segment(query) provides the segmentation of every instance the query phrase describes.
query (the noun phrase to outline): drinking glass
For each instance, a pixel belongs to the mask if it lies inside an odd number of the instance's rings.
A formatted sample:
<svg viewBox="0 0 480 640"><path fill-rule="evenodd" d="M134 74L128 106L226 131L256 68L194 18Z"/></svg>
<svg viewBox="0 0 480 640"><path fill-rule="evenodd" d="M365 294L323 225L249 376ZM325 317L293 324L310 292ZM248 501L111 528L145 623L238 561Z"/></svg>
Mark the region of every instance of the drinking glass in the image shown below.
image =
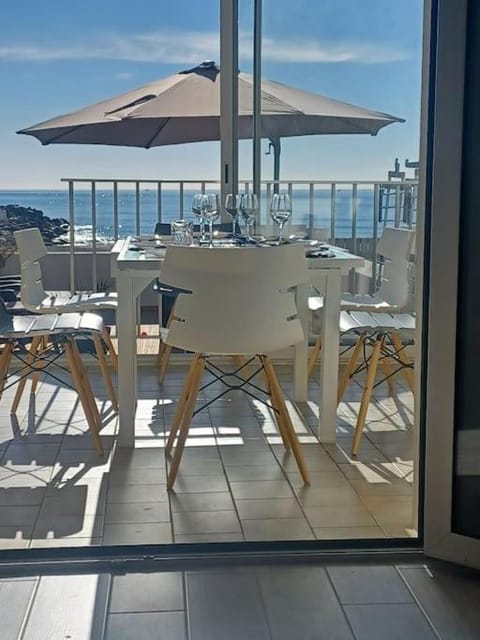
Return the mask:
<svg viewBox="0 0 480 640"><path fill-rule="evenodd" d="M279 231L278 240L278 244L281 245L283 241L283 228L290 218L292 213L292 209L289 195L280 193L273 195L270 205L270 214L273 220L277 224Z"/></svg>
<svg viewBox="0 0 480 640"><path fill-rule="evenodd" d="M187 246L191 244L193 239L193 222L182 219L180 220L176 220L171 223L171 226L174 243L176 245L180 245Z"/></svg>
<svg viewBox="0 0 480 640"><path fill-rule="evenodd" d="M220 214L220 201L218 193L211 193L204 196L202 203L202 212L203 216L208 222L210 239L209 243L209 247L213 247L213 224L215 220L217 220Z"/></svg>
<svg viewBox="0 0 480 640"><path fill-rule="evenodd" d="M200 231L200 241L206 241L205 232L205 220L203 216L203 211L202 207L205 196L202 192L194 195L192 203L192 212L198 220Z"/></svg>
<svg viewBox="0 0 480 640"><path fill-rule="evenodd" d="M240 204L240 210L241 214L246 226L246 239L250 241L253 240L250 233L251 225L255 222L257 209L258 207L256 194L250 193L245 193L247 194L242 194Z"/></svg>
<svg viewBox="0 0 480 640"><path fill-rule="evenodd" d="M241 198L239 194L227 194L225 202L225 209L228 214L232 217L233 232L233 236L236 236L237 222L240 211Z"/></svg>

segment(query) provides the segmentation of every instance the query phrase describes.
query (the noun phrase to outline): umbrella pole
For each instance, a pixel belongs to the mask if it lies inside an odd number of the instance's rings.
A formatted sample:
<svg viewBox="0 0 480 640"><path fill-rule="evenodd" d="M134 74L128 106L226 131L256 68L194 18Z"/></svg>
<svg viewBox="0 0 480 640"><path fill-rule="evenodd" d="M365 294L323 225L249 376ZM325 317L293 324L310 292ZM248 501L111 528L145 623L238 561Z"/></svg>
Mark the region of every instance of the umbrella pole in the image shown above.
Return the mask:
<svg viewBox="0 0 480 640"><path fill-rule="evenodd" d="M273 192L275 193L279 193L279 188L280 186L278 182L280 178L280 165L281 143L280 138L268 138L271 144L273 149L273 181L274 179Z"/></svg>

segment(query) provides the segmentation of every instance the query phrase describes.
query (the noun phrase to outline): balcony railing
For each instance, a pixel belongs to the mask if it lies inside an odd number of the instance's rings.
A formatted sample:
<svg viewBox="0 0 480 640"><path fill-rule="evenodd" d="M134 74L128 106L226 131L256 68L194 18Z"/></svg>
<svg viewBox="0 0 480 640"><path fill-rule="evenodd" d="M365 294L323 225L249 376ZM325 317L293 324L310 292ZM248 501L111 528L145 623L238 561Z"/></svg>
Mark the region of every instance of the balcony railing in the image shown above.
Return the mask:
<svg viewBox="0 0 480 640"><path fill-rule="evenodd" d="M293 211L291 225L302 225L311 234L319 233L331 242L365 257L372 264L371 285L372 291L376 281L376 243L384 226L415 226L418 184L415 180L397 181L339 181L283 180L262 182L258 224L269 225L268 205L275 185L290 194ZM86 245L92 254L92 289L98 288L97 267L97 253L121 237L152 233L156 221L167 222L190 215L193 193L220 190L219 182L210 180L164 180L65 178L61 181L68 183L68 215L70 226L69 244L70 258L70 277L72 289L78 284L75 269L75 254ZM248 192L252 187L252 181L242 180L239 189ZM352 289L356 285L352 279Z"/></svg>

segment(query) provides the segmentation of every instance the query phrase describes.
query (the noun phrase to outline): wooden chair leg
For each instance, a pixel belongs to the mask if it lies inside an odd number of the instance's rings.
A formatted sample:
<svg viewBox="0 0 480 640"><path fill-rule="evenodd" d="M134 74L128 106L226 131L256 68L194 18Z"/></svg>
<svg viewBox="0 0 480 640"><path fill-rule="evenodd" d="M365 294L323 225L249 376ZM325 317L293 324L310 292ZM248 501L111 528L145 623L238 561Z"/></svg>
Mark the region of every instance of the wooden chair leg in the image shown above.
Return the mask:
<svg viewBox="0 0 480 640"><path fill-rule="evenodd" d="M2 352L0 356L0 399L3 392L4 387L10 365L11 360L14 347L13 342L8 342L4 344Z"/></svg>
<svg viewBox="0 0 480 640"><path fill-rule="evenodd" d="M321 337L319 334L316 341L308 360L308 378L310 378L312 374L320 352L322 346Z"/></svg>
<svg viewBox="0 0 480 640"><path fill-rule="evenodd" d="M367 367L367 378L363 394L352 445L352 455L357 455L369 405L371 398L377 370L379 358L384 338L383 336L377 336Z"/></svg>
<svg viewBox="0 0 480 640"><path fill-rule="evenodd" d="M32 365L37 355L39 347L42 344L43 336L37 336L32 339L29 351L25 359L28 365ZM18 383L18 384L14 398L11 408L11 413L15 414L17 410L24 391L28 375L25 375ZM29 368L26 364L20 371L28 374Z"/></svg>
<svg viewBox="0 0 480 640"><path fill-rule="evenodd" d="M193 376L194 376L200 355L196 354L193 359L186 377L184 383L175 414L167 441L166 446L166 454L168 455L171 451L183 418L185 406L190 394L192 386Z"/></svg>
<svg viewBox="0 0 480 640"><path fill-rule="evenodd" d="M393 331L390 335L393 345L396 351L396 354L399 359L405 366L402 371L410 391L414 394L415 392L414 372L410 365L411 365L406 356L404 346L399 335L397 331Z"/></svg>
<svg viewBox="0 0 480 640"><path fill-rule="evenodd" d="M260 360L262 364L266 382L267 390L271 398L272 408L279 433L280 433L285 450L289 452L291 448L288 433L288 428L285 427L284 417L280 407L277 391L274 384L272 384L267 368L265 365L265 356L259 356Z"/></svg>
<svg viewBox="0 0 480 640"><path fill-rule="evenodd" d="M112 368L116 371L118 371L118 357L109 332L104 326L102 333L102 337L107 346L108 352L111 360Z"/></svg>
<svg viewBox="0 0 480 640"><path fill-rule="evenodd" d="M195 361L194 370L191 383L191 390L185 405L177 443L167 479L167 489L172 489L178 472L186 440L188 436L189 429L194 410L198 392L201 382L205 365L204 357L198 356Z"/></svg>
<svg viewBox="0 0 480 640"><path fill-rule="evenodd" d="M290 441L292 451L296 460L298 468L304 482L304 484L309 485L310 483L308 471L302 451L285 403L283 392L279 383L274 369L269 356L265 356L264 361L271 385L275 390L279 404L279 409L282 415L287 435Z"/></svg>
<svg viewBox="0 0 480 640"><path fill-rule="evenodd" d="M78 379L83 391L85 401L88 402L92 419L97 426L97 431L100 431L102 424L100 415L84 364L82 359L76 342L74 338L71 338L71 344L72 348L71 353L75 363L75 368L78 375Z"/></svg>
<svg viewBox="0 0 480 640"><path fill-rule="evenodd" d="M158 372L158 380L161 384L163 382L169 362L172 349L172 346L162 343L163 345Z"/></svg>
<svg viewBox="0 0 480 640"><path fill-rule="evenodd" d="M103 448L99 434L97 419L93 410L88 391L88 387L85 383L83 365L78 355L78 349L73 338L65 342L65 353L70 369L72 379L84 411L90 431L94 446L99 454L103 454Z"/></svg>
<svg viewBox="0 0 480 640"><path fill-rule="evenodd" d="M168 365L172 349L172 347L166 344L165 344L160 337L159 350L157 356L158 376L158 380L161 384L163 382ZM174 313L176 301L175 301L171 308L169 316L166 324L166 328L169 329L173 321L176 317Z"/></svg>
<svg viewBox="0 0 480 640"><path fill-rule="evenodd" d="M349 360L345 368L339 384L337 395L337 406L341 401L346 389L350 381L353 372L355 368L361 351L362 351L366 338L365 334L361 334L358 339L353 349Z"/></svg>
<svg viewBox="0 0 480 640"><path fill-rule="evenodd" d="M98 334L94 334L92 336L99 365L100 369L107 391L111 403L115 412L118 412L118 403L116 394L113 385L109 369L106 360L102 342Z"/></svg>

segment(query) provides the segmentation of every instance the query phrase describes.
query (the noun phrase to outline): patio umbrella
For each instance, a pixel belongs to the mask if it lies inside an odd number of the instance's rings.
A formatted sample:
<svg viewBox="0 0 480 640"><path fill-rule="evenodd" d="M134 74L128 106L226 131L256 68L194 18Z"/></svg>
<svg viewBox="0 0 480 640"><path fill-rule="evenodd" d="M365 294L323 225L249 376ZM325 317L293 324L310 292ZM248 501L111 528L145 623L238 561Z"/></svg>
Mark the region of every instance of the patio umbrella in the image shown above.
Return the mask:
<svg viewBox="0 0 480 640"><path fill-rule="evenodd" d="M198 66L68 114L59 116L16 132L34 136L43 144L93 144L141 147L148 148L158 146L205 141L220 140L220 90L221 72L214 62L207 61ZM261 108L261 135L272 142L275 154L274 179L279 179L280 138L324 134L376 134L383 127L395 122L405 122L401 118L367 109L264 79L262 83ZM253 77L239 72L239 116L238 131L240 140L253 138Z"/></svg>

